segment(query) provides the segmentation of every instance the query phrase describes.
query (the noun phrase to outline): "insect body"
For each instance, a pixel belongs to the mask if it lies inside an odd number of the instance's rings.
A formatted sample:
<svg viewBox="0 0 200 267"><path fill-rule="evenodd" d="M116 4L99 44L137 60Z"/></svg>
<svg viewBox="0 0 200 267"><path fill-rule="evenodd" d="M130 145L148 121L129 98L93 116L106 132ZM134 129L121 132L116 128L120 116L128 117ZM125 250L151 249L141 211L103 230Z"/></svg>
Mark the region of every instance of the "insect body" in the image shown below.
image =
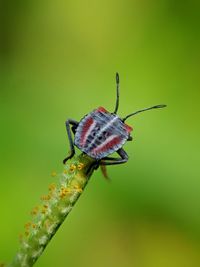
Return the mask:
<svg viewBox="0 0 200 267"><path fill-rule="evenodd" d="M110 165L123 163L128 160L128 156L122 147L126 141L131 141L132 139L131 135L132 127L131 127L125 123L125 120L131 116L144 111L156 108L162 108L167 105L159 105L137 111L128 115L124 119L120 118L117 114L119 103L119 76L117 72L116 77L116 87L117 95L115 109L113 113L108 112L104 107L100 107L91 112L82 118L80 122L75 121L70 119L66 121L66 127L68 135L71 151L69 156L63 160L63 164L64 163L75 154L74 144L76 146L84 153L96 160L96 168L100 165ZM110 154L114 153L115 152L119 153L120 158L109 157ZM71 129L75 136L74 143L72 138ZM69 127L71 123L72 127Z"/></svg>
<svg viewBox="0 0 200 267"><path fill-rule="evenodd" d="M75 136L75 145L82 151L87 154L91 157L97 159L102 159L116 151L122 147L124 143L128 140L130 132L133 131L131 127L123 123L121 119L115 114L111 114L102 107L99 108L90 113L81 120L76 131Z"/></svg>

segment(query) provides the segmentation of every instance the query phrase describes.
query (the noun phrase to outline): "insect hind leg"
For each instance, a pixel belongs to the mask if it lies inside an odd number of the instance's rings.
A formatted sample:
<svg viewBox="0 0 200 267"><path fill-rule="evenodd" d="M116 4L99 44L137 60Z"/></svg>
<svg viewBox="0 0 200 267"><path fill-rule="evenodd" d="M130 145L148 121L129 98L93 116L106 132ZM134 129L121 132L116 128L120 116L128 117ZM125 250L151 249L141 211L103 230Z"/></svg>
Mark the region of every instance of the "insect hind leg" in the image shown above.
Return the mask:
<svg viewBox="0 0 200 267"><path fill-rule="evenodd" d="M113 165L120 164L124 163L128 161L128 156L126 152L121 148L120 149L116 151L119 154L120 158L108 157L103 158L100 162L100 165Z"/></svg>

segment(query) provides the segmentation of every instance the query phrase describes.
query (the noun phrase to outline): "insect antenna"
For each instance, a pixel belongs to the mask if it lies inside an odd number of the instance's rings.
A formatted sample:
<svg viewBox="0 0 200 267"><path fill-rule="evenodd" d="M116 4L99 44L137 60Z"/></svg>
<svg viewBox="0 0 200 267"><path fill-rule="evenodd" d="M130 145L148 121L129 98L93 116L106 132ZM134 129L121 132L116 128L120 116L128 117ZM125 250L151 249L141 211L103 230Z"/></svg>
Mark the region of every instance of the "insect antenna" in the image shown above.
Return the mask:
<svg viewBox="0 0 200 267"><path fill-rule="evenodd" d="M163 108L167 106L163 104L160 105L158 105L150 107L140 110L137 111L128 115L124 118L122 120L123 122L130 117L139 113L149 110L159 108Z"/></svg>
<svg viewBox="0 0 200 267"><path fill-rule="evenodd" d="M116 94L117 92L116 101L115 109L113 113L116 114L117 114L118 109L119 105L119 75L120 74L116 73Z"/></svg>

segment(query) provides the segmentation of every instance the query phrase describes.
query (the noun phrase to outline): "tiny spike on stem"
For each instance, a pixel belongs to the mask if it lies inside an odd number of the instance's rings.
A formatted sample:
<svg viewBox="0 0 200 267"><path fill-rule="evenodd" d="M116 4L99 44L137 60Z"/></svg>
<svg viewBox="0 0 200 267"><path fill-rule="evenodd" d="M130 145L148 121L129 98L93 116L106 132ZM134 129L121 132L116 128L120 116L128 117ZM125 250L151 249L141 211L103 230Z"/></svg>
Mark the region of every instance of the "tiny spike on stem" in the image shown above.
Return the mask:
<svg viewBox="0 0 200 267"><path fill-rule="evenodd" d="M25 236L20 238L20 247L15 257L9 267L29 267L34 265L34 264L41 255L48 244L71 210L83 191L93 171L91 164L95 161L86 155L82 154L78 156L75 156L65 164L61 179L57 185L53 184L49 185L49 191L48 195L42 197L42 202L40 207L35 207L31 213L33 217L32 221L25 224Z"/></svg>

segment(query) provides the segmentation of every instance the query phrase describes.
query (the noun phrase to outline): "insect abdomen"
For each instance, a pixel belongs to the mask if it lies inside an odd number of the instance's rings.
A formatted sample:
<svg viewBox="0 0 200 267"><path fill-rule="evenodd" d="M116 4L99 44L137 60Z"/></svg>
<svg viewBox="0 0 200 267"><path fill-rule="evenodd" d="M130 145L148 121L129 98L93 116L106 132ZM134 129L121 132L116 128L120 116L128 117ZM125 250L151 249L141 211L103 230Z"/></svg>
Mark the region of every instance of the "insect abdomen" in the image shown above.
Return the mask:
<svg viewBox="0 0 200 267"><path fill-rule="evenodd" d="M118 150L125 142L128 138L129 132L126 125L121 121L117 115L109 113L105 109L99 108L86 116L81 120L77 129L75 137L75 145L84 152L93 158L100 159Z"/></svg>

